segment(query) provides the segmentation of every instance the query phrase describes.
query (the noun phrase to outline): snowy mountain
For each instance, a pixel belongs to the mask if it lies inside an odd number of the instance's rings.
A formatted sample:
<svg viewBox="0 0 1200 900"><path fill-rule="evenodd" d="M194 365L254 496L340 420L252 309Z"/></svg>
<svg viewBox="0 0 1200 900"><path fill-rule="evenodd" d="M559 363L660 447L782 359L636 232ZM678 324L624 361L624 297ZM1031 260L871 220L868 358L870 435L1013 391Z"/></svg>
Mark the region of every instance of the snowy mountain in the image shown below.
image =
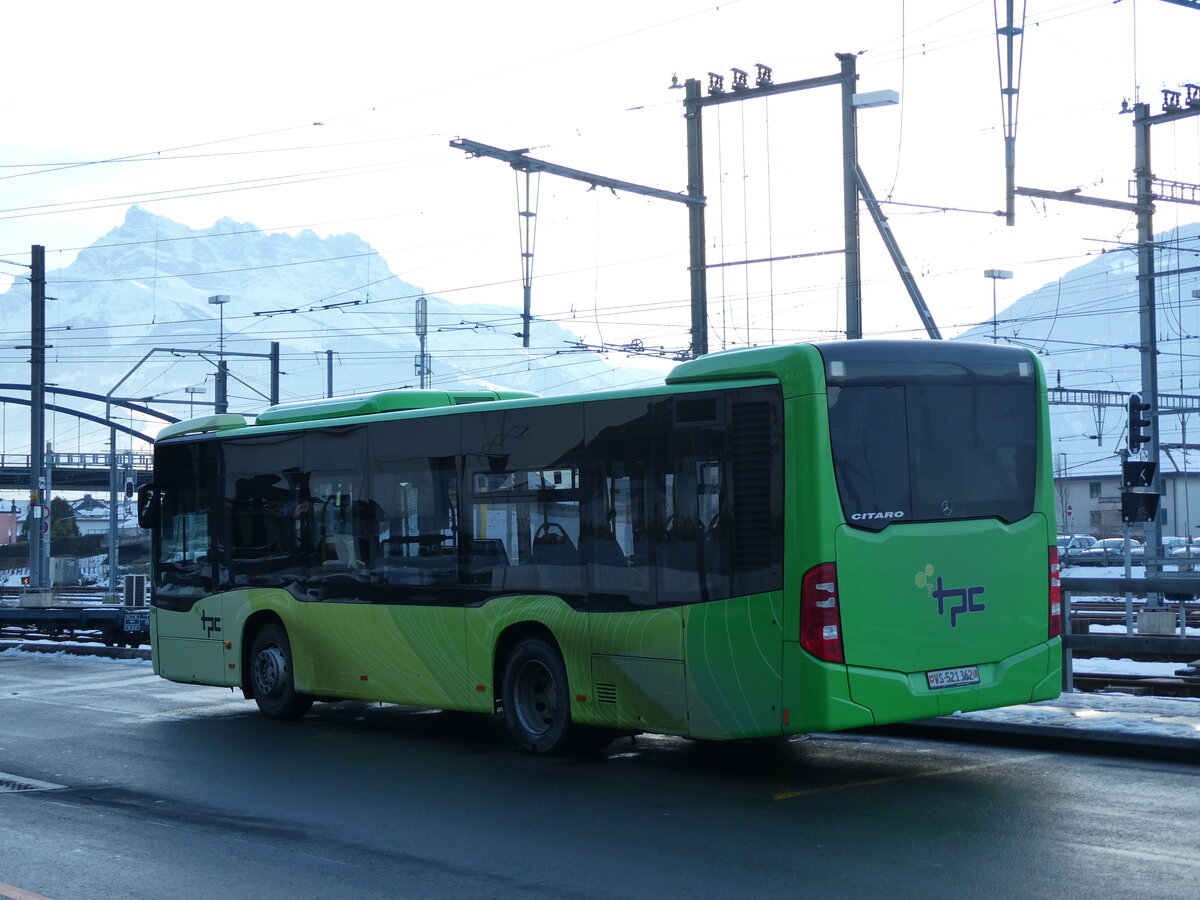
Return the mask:
<svg viewBox="0 0 1200 900"><path fill-rule="evenodd" d="M230 372L230 410L256 412L266 405L270 370L266 358L236 355L269 353L271 340L281 344L281 400L325 396L331 372L337 395L419 384L414 365L419 349L414 310L422 289L398 279L378 253L354 234L320 237L313 232L265 234L252 225L223 218L208 229L194 230L134 205L122 224L82 251L70 265L55 270L53 250L47 253L47 382L62 387L107 394L135 367L113 396L162 398L193 405L197 415L213 400L213 376L222 341ZM432 358L431 387L460 388L504 387L553 394L661 381L659 372L614 366L595 354L570 349L577 336L551 322L534 322L529 350L520 346L521 314L510 307L458 303L428 295L428 352ZM27 339L29 283L22 281L0 296L12 332ZM28 352L9 352L0 364L4 381L29 383ZM230 302L216 306L208 298L227 294Z"/></svg>
<svg viewBox="0 0 1200 900"><path fill-rule="evenodd" d="M1136 247L1114 244L1110 249L998 312L996 330L998 340L1035 349L1041 357L1050 385L1077 390L1111 391L1125 394L1142 391L1139 308ZM1159 393L1194 396L1200 406L1200 358L1196 342L1200 329L1200 302L1192 293L1200 287L1200 271L1177 271L1193 268L1200 249L1200 225L1187 225L1156 236L1155 262ZM1068 474L1119 473L1118 450L1125 446L1126 411L1122 408L1051 405L1056 471ZM1184 443L1187 419L1175 413L1160 417L1160 442L1166 445ZM1162 461L1167 470L1200 467L1200 456L1173 449ZM993 326L989 321L958 335L958 339L992 341ZM1189 431L1193 444L1200 434L1193 417Z"/></svg>

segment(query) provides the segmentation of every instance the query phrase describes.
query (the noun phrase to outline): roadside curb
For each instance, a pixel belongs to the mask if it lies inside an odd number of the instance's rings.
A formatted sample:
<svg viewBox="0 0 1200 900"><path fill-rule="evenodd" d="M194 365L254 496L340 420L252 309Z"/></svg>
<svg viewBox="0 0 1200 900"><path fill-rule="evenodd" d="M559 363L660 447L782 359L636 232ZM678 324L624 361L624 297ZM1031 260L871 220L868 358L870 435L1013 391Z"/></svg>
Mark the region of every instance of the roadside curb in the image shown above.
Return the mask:
<svg viewBox="0 0 1200 900"><path fill-rule="evenodd" d="M1200 735L1195 739L1132 733L1120 733L1095 729L1069 729L1059 726L984 722L946 717L928 719L858 730L859 733L872 733L929 740L954 741L1035 748L1048 748L1065 752L1126 756L1200 764Z"/></svg>

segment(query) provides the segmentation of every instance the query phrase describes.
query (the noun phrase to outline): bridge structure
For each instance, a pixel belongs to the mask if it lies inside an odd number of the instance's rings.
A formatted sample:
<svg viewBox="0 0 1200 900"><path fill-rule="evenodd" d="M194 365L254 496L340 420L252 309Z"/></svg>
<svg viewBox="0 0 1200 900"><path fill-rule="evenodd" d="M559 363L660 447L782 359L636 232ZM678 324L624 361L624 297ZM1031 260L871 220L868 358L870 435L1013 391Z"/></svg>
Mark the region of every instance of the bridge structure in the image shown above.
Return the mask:
<svg viewBox="0 0 1200 900"><path fill-rule="evenodd" d="M47 451L42 454L47 480L48 494L55 490L109 492L121 489L132 482L133 487L149 481L152 470L152 454L116 450L107 452L67 453ZM176 417L149 407L143 398L120 398L54 386L46 386L45 392L105 403L107 407L118 406L167 423L178 421ZM33 482L34 454L0 452L0 489L28 489ZM46 403L44 408L62 412L107 427L115 435L118 431L151 444L151 436L108 417L103 417L74 408ZM0 403L31 406L31 400L0 393ZM30 391L29 384L0 383L0 390Z"/></svg>
<svg viewBox="0 0 1200 900"><path fill-rule="evenodd" d="M153 454L119 451L115 455L110 452L77 453L49 452L44 455L52 491L91 491L102 493L109 491L111 473L115 470L123 475L122 481L132 481L135 487L151 480ZM0 489L29 489L32 467L31 454L0 453Z"/></svg>

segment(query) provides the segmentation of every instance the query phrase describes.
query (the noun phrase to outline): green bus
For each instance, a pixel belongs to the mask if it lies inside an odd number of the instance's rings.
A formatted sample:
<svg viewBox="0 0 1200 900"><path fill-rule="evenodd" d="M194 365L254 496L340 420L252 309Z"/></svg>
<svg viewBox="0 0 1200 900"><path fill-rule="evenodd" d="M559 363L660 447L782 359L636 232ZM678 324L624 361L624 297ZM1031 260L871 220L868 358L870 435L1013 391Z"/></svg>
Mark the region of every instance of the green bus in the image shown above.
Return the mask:
<svg viewBox="0 0 1200 900"><path fill-rule="evenodd" d="M270 718L297 718L316 701L361 700L502 715L519 747L543 754L603 743L620 733L653 732L707 739L753 738L859 727L1056 697L1061 683L1060 610L1046 387L1037 356L1020 348L960 342L858 340L712 353L676 366L661 386L559 397L497 392L398 391L272 406L251 422L239 415L209 415L166 427L156 441L153 481L138 496L142 525L153 530L151 648L156 673L171 681L238 687Z"/></svg>

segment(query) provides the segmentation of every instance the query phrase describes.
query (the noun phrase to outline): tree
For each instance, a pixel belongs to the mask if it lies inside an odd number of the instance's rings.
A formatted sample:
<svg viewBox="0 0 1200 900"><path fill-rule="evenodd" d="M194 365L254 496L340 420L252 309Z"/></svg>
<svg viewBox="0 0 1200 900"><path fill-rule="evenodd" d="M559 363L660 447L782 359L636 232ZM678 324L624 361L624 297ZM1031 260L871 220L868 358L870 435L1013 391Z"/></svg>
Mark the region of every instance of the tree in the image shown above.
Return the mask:
<svg viewBox="0 0 1200 900"><path fill-rule="evenodd" d="M68 501L61 497L53 497L50 506L51 522L50 538L74 537L79 536L80 532L75 517L75 512Z"/></svg>
<svg viewBox="0 0 1200 900"><path fill-rule="evenodd" d="M53 497L50 506L51 528L49 539L79 536L80 533L75 518L75 512L68 501L61 497ZM19 539L23 541L29 541L30 518L28 515L22 520Z"/></svg>

